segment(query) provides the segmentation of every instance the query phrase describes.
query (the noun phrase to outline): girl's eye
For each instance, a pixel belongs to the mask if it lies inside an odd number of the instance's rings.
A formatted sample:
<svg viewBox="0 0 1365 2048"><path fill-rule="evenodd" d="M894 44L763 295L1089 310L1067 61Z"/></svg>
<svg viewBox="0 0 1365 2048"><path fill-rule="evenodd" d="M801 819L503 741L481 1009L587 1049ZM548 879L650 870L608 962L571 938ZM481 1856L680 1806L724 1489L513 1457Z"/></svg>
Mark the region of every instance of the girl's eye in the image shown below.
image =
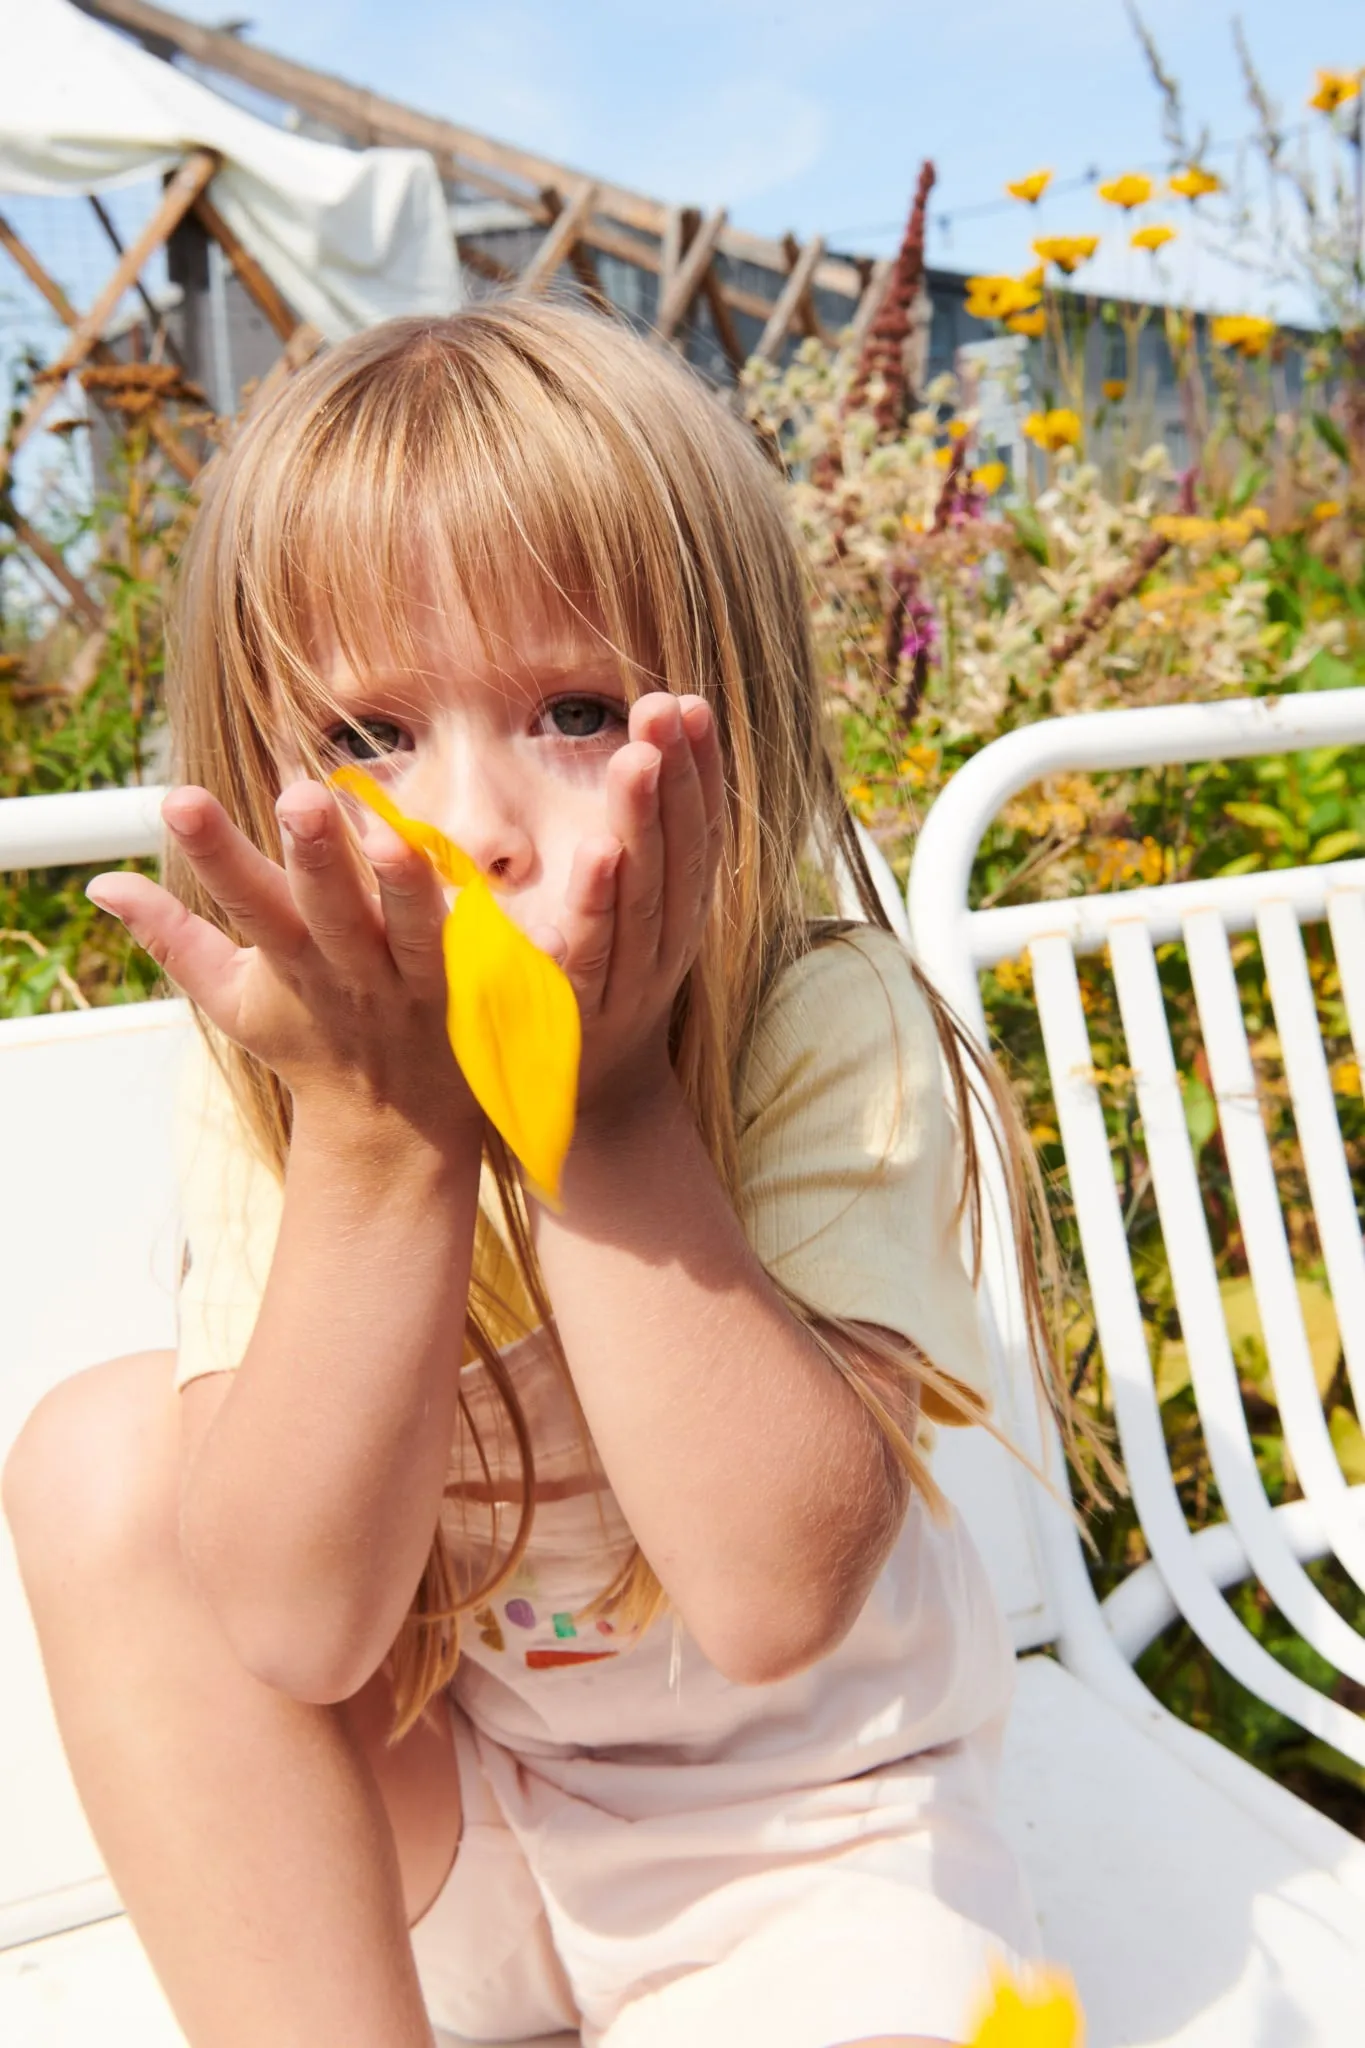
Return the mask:
<svg viewBox="0 0 1365 2048"><path fill-rule="evenodd" d="M560 698L546 708L545 716L557 734L571 740L584 740L598 737L622 722L621 712L601 699L583 696Z"/></svg>
<svg viewBox="0 0 1365 2048"><path fill-rule="evenodd" d="M405 736L404 729L390 721L379 719L365 719L335 727L326 736L328 747L341 758L352 761L375 761L401 749L400 743Z"/></svg>

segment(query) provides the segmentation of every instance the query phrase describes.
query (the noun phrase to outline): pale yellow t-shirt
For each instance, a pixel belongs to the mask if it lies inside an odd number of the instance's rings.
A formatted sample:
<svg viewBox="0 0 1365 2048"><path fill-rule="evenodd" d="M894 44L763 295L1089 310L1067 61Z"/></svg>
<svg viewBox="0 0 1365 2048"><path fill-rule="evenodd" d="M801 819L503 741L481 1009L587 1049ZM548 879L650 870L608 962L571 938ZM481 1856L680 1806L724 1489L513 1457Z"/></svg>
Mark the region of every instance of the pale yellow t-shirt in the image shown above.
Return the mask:
<svg viewBox="0 0 1365 2048"><path fill-rule="evenodd" d="M779 977L762 1009L742 1072L737 1102L742 1182L738 1212L763 1266L820 1314L884 1326L910 1339L928 1360L989 1404L987 1369L973 1295L959 1247L955 1214L958 1166L934 1023L899 942L872 927L818 944ZM195 1033L182 1076L176 1125L184 1276L178 1294L178 1387L199 1375L236 1368L246 1351L266 1284L282 1214L282 1187L252 1148L226 1087ZM491 1203L480 1210L475 1270L519 1312L525 1301L495 1228ZM938 1421L958 1419L926 1395L925 1411Z"/></svg>

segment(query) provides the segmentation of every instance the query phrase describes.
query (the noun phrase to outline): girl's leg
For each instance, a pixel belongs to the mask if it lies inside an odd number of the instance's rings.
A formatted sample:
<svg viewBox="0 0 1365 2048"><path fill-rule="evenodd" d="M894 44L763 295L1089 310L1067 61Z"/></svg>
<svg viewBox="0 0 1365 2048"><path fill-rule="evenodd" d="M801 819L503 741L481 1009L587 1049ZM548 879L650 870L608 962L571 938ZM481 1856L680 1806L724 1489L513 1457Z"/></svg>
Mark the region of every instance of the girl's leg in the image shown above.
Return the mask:
<svg viewBox="0 0 1365 2048"><path fill-rule="evenodd" d="M182 1568L178 1543L178 1413L169 1352L116 1359L58 1385L27 1422L5 1469L5 1500L66 1752L93 1832L122 1899L191 2048L430 2048L431 2038L406 1929L442 1886L461 1831L458 1778L444 1699L393 1753L382 1751L388 1691L383 1675L337 1708L296 1702L259 1681L239 1663Z"/></svg>

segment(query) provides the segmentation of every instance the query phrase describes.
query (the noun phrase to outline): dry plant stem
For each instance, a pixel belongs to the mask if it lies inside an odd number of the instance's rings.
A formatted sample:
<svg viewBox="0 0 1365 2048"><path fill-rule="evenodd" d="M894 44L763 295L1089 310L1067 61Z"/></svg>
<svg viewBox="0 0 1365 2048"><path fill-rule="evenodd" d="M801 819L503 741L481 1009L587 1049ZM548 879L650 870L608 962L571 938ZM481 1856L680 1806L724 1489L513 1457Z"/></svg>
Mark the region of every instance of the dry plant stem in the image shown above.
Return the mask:
<svg viewBox="0 0 1365 2048"><path fill-rule="evenodd" d="M1067 632L1049 645L1048 656L1055 669L1074 656L1095 633L1099 631L1123 601L1134 594L1146 577L1170 548L1171 542L1163 535L1153 535L1143 542L1129 566L1094 594L1080 617Z"/></svg>
<svg viewBox="0 0 1365 2048"><path fill-rule="evenodd" d="M42 959L50 958L50 949L29 932L23 930L0 928L0 941L25 944ZM71 999L75 1007L88 1010L92 1005L65 968L58 966L56 972L58 982Z"/></svg>

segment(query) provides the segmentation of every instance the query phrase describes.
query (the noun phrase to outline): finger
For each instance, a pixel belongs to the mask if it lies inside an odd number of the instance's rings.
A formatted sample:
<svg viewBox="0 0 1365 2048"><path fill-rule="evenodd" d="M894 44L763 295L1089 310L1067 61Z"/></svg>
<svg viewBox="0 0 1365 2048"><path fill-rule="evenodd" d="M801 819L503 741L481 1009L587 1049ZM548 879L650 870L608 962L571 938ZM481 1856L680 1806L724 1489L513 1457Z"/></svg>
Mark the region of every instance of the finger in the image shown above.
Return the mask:
<svg viewBox="0 0 1365 2048"><path fill-rule="evenodd" d="M708 903L724 845L726 813L725 775L717 721L708 704L700 697L688 695L679 699L685 729L691 745L702 792L707 842L706 894Z"/></svg>
<svg viewBox="0 0 1365 2048"><path fill-rule="evenodd" d="M317 950L337 972L372 979L391 968L379 902L364 886L360 857L347 837L334 793L322 783L301 780L286 787L276 804L290 894Z"/></svg>
<svg viewBox="0 0 1365 2048"><path fill-rule="evenodd" d="M448 911L444 891L429 861L406 844L393 829L377 818L369 819L362 838L362 848L377 881L389 953L404 982L418 994L436 994L445 989L446 977L442 933Z"/></svg>
<svg viewBox="0 0 1365 2048"><path fill-rule="evenodd" d="M658 796L662 757L658 749L650 744L632 741L618 750L609 762L606 781L607 830L623 848L616 877L616 930L606 999L627 974L652 972L658 960L663 918L664 870L663 845Z"/></svg>
<svg viewBox="0 0 1365 2048"><path fill-rule="evenodd" d="M660 964L667 973L680 972L696 947L707 880L707 831L703 794L678 697L660 694L643 701L639 737L657 746L662 757L659 787L659 805L663 850L663 896L659 951Z"/></svg>
<svg viewBox="0 0 1365 2048"><path fill-rule="evenodd" d="M616 928L617 876L622 850L620 843L609 838L584 842L576 849L557 930L563 952L556 953L576 993L581 1016L586 1020L597 1016L603 1006L610 973Z"/></svg>
<svg viewBox="0 0 1365 2048"><path fill-rule="evenodd" d="M226 934L193 913L149 877L119 871L94 877L85 893L95 903L122 922L136 944L148 953L181 991L204 1011L213 1023L231 1036L236 1036L237 990L248 956Z"/></svg>
<svg viewBox="0 0 1365 2048"><path fill-rule="evenodd" d="M216 800L204 789L188 784L172 791L162 803L161 818L198 880L224 912L244 943L283 955L294 953L306 940L306 932L292 898L283 871L247 839Z"/></svg>

